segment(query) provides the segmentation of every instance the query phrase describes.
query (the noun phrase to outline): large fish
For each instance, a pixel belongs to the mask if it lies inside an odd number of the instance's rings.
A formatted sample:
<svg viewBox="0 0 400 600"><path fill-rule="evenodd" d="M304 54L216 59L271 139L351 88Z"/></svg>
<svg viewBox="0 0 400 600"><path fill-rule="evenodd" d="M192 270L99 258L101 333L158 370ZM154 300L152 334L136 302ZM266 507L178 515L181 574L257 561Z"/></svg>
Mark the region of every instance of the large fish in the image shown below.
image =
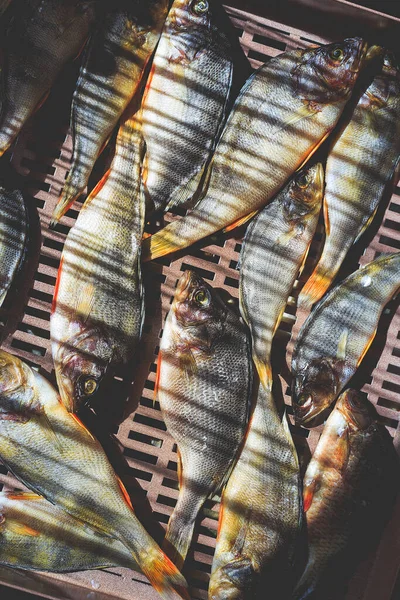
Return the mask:
<svg viewBox="0 0 400 600"><path fill-rule="evenodd" d="M15 277L22 267L24 259L26 255L29 235L29 221L24 199L21 192L16 189L10 190L0 186L0 201L1 205L0 216L0 306L2 305Z"/></svg>
<svg viewBox="0 0 400 600"><path fill-rule="evenodd" d="M191 198L197 189L227 114L227 106L230 96L234 69L240 61L239 51L244 56L235 37L226 33L231 23L217 2L205 0L175 0L169 13L153 62L142 105L142 130L146 145L143 168L143 182L150 209L157 210Z"/></svg>
<svg viewBox="0 0 400 600"><path fill-rule="evenodd" d="M1 492L0 497L0 564L15 568L55 572L70 572L110 566L119 566L133 568L135 564L131 554L123 544L116 539L108 537L76 520L67 513L38 495L30 492Z"/></svg>
<svg viewBox="0 0 400 600"><path fill-rule="evenodd" d="M26 0L22 2L14 2L13 15L2 42L4 50L5 67L3 76L0 121L0 156L6 151L17 135L26 121L44 100L65 63L79 54L87 38L95 13L93 0Z"/></svg>
<svg viewBox="0 0 400 600"><path fill-rule="evenodd" d="M271 392L260 385L258 396L243 448L223 493L216 548L212 569L209 592L209 600L246 600L265 597L265 589L273 590L273 599L285 599L293 583L291 572L295 555L295 550L301 529L302 515L301 483L297 455L285 416L283 423L278 414Z"/></svg>
<svg viewBox="0 0 400 600"><path fill-rule="evenodd" d="M385 306L395 295L400 287L400 253L389 255L384 255L352 274L324 297L307 319L300 332L294 349L292 363L293 385L292 401L297 424L307 424L331 404L354 374L363 359L375 336L380 317Z"/></svg>
<svg viewBox="0 0 400 600"><path fill-rule="evenodd" d="M106 374L110 376L115 366L127 363L132 358L141 334L144 315L144 302L141 278L140 253L144 222L144 205L140 191L140 167L141 151L140 138L133 116L121 126L116 143L116 152L107 181L99 190L95 189L84 205L74 226L69 233L63 251L55 291L50 326L53 355L57 380L63 402L69 411L78 410L81 404L93 398Z"/></svg>
<svg viewBox="0 0 400 600"><path fill-rule="evenodd" d="M360 99L349 122L333 146L328 157L326 169L326 188L324 202L324 212L326 236L322 254L314 271L305 285L299 298L299 305L309 307L321 298L331 284L352 244L359 238L371 223L388 182L392 180L395 169L400 157L400 75L397 69L393 67L390 58L385 56L382 72L378 74Z"/></svg>
<svg viewBox="0 0 400 600"><path fill-rule="evenodd" d="M187 216L170 224L159 232L144 241L144 257L148 260L179 250L225 227L234 225L262 207L276 194L289 178L317 148L335 126L350 96L366 55L366 44L359 38L351 38L343 42L306 50L294 50L274 57L254 74L242 90L229 117L211 162L209 182L204 196Z"/></svg>
<svg viewBox="0 0 400 600"><path fill-rule="evenodd" d="M353 541L360 526L356 529L358 520L361 524L365 519L364 527L371 531L371 519L377 516L376 510L383 503L390 502L394 491L393 480L399 481L399 462L390 436L383 426L378 424L367 402L362 400L354 390L347 390L340 398L328 420L306 472L304 479L304 508L306 512L308 547L308 559L304 572L297 585L293 596L293 600L303 600L311 595L333 558L346 548L349 542ZM370 516L366 520L366 507Z"/></svg>
<svg viewBox="0 0 400 600"><path fill-rule="evenodd" d="M138 88L148 61L157 43L167 12L168 0L143 0L135 1L118 0L114 5L107 9L105 17L92 37L81 69L72 103L71 118L71 127L73 139L73 150L72 163L59 201L53 214L52 226L65 214L71 204L82 192L86 186L94 164L101 151L126 107Z"/></svg>
<svg viewBox="0 0 400 600"><path fill-rule="evenodd" d="M190 545L197 516L206 499L221 488L233 463L244 434L251 391L252 371L249 339L239 316L226 306L215 291L193 272L187 270L180 278L172 306L166 321L160 346L157 381L158 397L167 428L177 443L178 451L178 474L180 489L177 503L168 524L164 546L170 557L179 565L183 563Z"/></svg>
<svg viewBox="0 0 400 600"><path fill-rule="evenodd" d="M247 229L240 256L240 276L239 285L241 314L251 330L253 359L261 381L266 388L272 385L270 358L272 340L281 320L290 293L300 270L305 261L317 223L322 201L324 178L322 165L320 164L301 171L253 221Z"/></svg>
<svg viewBox="0 0 400 600"><path fill-rule="evenodd" d="M73 414L68 413L55 390L46 379L17 358L0 350L0 456L5 465L28 487L85 524L121 541L157 590L167 598L187 597L185 580L145 530L134 514L126 490L115 475L99 443Z"/></svg>

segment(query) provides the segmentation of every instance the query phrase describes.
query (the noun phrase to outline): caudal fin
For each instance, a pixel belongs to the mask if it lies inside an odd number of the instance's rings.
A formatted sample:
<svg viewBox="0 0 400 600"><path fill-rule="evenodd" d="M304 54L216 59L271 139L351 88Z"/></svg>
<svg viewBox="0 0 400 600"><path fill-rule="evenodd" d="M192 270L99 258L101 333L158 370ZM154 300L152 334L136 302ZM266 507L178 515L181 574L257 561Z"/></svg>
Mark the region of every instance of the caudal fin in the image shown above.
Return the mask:
<svg viewBox="0 0 400 600"><path fill-rule="evenodd" d="M140 567L158 593L167 600L178 600L178 598L186 600L190 600L187 583L185 579L178 569L168 557L158 548L153 548L140 560Z"/></svg>
<svg viewBox="0 0 400 600"><path fill-rule="evenodd" d="M173 514L170 520L162 547L165 552L176 566L181 569L184 563L189 550L194 530L195 521L191 520L190 521L181 519Z"/></svg>

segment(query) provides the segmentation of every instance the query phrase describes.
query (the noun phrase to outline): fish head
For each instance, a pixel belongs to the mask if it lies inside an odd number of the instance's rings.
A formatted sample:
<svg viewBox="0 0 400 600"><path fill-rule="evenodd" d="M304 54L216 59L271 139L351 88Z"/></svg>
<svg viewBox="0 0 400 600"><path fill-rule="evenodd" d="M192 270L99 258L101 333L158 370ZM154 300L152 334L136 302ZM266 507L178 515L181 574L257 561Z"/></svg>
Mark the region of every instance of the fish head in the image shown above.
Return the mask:
<svg viewBox="0 0 400 600"><path fill-rule="evenodd" d="M255 574L252 562L249 558L243 557L239 557L222 566L212 574L210 582L209 596L210 600L245 600L252 597Z"/></svg>
<svg viewBox="0 0 400 600"><path fill-rule="evenodd" d="M211 32L211 15L210 2L207 0L175 0L171 8L167 18L164 31L167 34L170 45L170 52L169 59L171 63L188 64L194 60L200 53L206 49L210 40Z"/></svg>
<svg viewBox="0 0 400 600"><path fill-rule="evenodd" d="M364 401L360 393L352 389L348 389L340 396L334 409L340 411L344 418L350 431L355 432L359 432L367 430L374 422L375 420L368 403Z"/></svg>
<svg viewBox="0 0 400 600"><path fill-rule="evenodd" d="M394 104L398 106L400 91L400 73L394 57L391 53L386 52L383 59L383 63L381 72L375 76L371 84L364 93L358 104L367 111L367 114L374 115L374 111L379 110L380 118L384 118L383 115L387 114L387 126L391 128L391 123L393 122L393 118L390 112L384 113L383 109L388 108ZM386 126L385 122L379 122L378 129Z"/></svg>
<svg viewBox="0 0 400 600"><path fill-rule="evenodd" d="M109 370L109 366L113 356L113 351L107 336L103 334L99 328L90 328L80 332L63 343L59 344L54 355L55 372L62 402L69 412L77 412L80 407L88 403L94 398Z"/></svg>
<svg viewBox="0 0 400 600"><path fill-rule="evenodd" d="M300 170L291 181L285 201L284 208L286 216L290 221L305 217L306 215L311 216L320 211L322 201L324 184L324 170L322 164L319 163L310 167Z"/></svg>
<svg viewBox="0 0 400 600"><path fill-rule="evenodd" d="M360 72L364 64L367 51L367 45L360 37L346 39L342 42L330 44L316 48L307 49L303 52L299 62L292 72L295 78L296 93L307 103L326 104L347 99L350 95Z"/></svg>
<svg viewBox="0 0 400 600"><path fill-rule="evenodd" d="M37 392L37 388L34 374L31 368L17 357L10 354L0 349L0 420L10 420L24 422L28 421L32 413L38 413L41 407Z"/></svg>
<svg viewBox="0 0 400 600"><path fill-rule="evenodd" d="M180 278L177 287L171 309L174 318L176 341L176 348L183 347L191 350L195 349L207 352L211 351L215 341L223 331L227 313L227 309L217 293L197 274L193 271L187 270Z"/></svg>
<svg viewBox="0 0 400 600"><path fill-rule="evenodd" d="M315 418L323 411L330 406L337 396L340 390L340 361L327 358L318 358L312 360L301 370L296 375L293 382L292 401L296 424L301 425L305 425Z"/></svg>

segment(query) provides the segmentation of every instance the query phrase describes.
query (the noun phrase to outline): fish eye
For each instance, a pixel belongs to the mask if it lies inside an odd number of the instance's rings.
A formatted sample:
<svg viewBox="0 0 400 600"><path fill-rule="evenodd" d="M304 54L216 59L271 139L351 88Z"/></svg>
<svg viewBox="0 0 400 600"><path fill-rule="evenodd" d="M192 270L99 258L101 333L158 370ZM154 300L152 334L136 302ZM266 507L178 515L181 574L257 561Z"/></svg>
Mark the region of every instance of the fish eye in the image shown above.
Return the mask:
<svg viewBox="0 0 400 600"><path fill-rule="evenodd" d="M210 302L210 297L208 291L204 289L201 289L195 293L194 298L195 302L200 305L204 307L208 306Z"/></svg>
<svg viewBox="0 0 400 600"><path fill-rule="evenodd" d="M337 46L330 51L329 55L332 60L339 63L343 61L344 57L344 52L342 48L338 46Z"/></svg>
<svg viewBox="0 0 400 600"><path fill-rule="evenodd" d="M92 377L83 377L82 380L82 389L85 396L90 396L94 394L97 390L98 386L98 381Z"/></svg>
<svg viewBox="0 0 400 600"><path fill-rule="evenodd" d="M207 0L194 0L191 5L191 11L197 15L203 15L208 12L209 8L209 4Z"/></svg>
<svg viewBox="0 0 400 600"><path fill-rule="evenodd" d="M303 173L297 178L296 183L299 188L304 189L309 186L310 180L309 175Z"/></svg>

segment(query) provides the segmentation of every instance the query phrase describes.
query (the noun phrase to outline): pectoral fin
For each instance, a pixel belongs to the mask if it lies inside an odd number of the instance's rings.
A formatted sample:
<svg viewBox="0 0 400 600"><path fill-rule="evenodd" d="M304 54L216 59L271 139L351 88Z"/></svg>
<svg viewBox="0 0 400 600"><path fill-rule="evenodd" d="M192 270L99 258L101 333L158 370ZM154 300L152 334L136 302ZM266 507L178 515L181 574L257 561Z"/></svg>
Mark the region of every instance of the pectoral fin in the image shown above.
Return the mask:
<svg viewBox="0 0 400 600"><path fill-rule="evenodd" d="M15 521L7 521L7 529L17 535L24 536L33 537L37 537L41 535L38 531L22 523L19 523Z"/></svg>
<svg viewBox="0 0 400 600"><path fill-rule="evenodd" d="M338 342L337 351L337 358L340 360L345 360L346 356L346 351L348 339L349 332L348 329L344 329L341 334Z"/></svg>
<svg viewBox="0 0 400 600"><path fill-rule="evenodd" d="M227 233L243 225L253 218L258 212L258 210L256 210L242 217L235 221L234 222L223 229L223 233Z"/></svg>

